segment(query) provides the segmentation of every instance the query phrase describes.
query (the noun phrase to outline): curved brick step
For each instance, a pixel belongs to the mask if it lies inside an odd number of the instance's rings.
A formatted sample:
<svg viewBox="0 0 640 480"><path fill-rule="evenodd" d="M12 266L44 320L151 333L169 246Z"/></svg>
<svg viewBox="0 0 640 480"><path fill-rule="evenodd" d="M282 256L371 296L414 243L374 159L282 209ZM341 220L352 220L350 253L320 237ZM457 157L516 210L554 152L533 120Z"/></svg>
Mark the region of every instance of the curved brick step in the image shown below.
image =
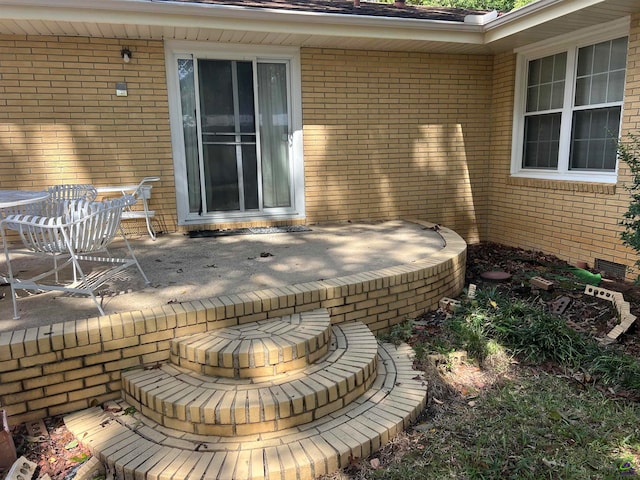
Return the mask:
<svg viewBox="0 0 640 480"><path fill-rule="evenodd" d="M250 378L276 375L301 368L316 361L327 353L331 334L331 327L329 313L325 308L312 311L289 315L283 317L223 328L178 339L171 341L171 361L175 364L206 375L233 378Z"/></svg>
<svg viewBox="0 0 640 480"><path fill-rule="evenodd" d="M147 416L164 426L192 433L227 436L272 432L313 421L343 407L365 392L374 380L377 372L377 341L367 326L359 322L333 326L333 335L328 354L320 361L303 369L272 377L264 377L259 380L233 379L206 376L172 365L163 365L159 368L133 370L122 373L123 398Z"/></svg>
<svg viewBox="0 0 640 480"><path fill-rule="evenodd" d="M350 459L366 457L377 450L397 433L414 421L426 404L426 384L412 368L412 349L406 345L396 346L385 344L379 348L378 375L368 391L349 405L331 414L307 424L272 433L233 437L208 436L186 433L166 428L137 412L131 415L107 412L98 407L65 416L65 424L81 443L89 448L118 479L148 480L161 478L187 480L207 479L230 480L286 479L309 480L320 475L331 473L348 465ZM121 409L130 406L120 400Z"/></svg>

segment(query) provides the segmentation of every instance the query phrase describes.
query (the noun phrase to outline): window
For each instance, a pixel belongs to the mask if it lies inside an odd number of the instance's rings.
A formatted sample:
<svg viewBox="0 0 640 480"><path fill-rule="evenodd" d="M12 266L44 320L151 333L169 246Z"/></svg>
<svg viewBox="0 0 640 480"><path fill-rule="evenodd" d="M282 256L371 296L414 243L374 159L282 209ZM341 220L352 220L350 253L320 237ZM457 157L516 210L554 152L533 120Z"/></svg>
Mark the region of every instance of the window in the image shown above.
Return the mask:
<svg viewBox="0 0 640 480"><path fill-rule="evenodd" d="M565 180L596 181L614 183L616 179L617 163L616 140L619 136L622 110L627 50L627 36L619 36L620 29L618 25L617 34L602 35L596 43L565 44L561 47L534 49L519 53L515 104L512 161L512 174L516 176Z"/></svg>

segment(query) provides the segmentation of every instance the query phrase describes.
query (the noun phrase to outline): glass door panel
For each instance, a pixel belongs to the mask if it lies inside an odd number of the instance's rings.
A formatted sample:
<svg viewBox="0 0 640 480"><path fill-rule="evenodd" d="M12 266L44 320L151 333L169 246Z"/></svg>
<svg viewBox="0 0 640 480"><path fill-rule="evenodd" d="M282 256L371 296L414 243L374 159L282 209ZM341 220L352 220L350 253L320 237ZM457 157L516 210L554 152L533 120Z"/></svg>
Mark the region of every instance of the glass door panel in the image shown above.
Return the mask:
<svg viewBox="0 0 640 480"><path fill-rule="evenodd" d="M286 64L280 63L258 63L258 72L259 107L261 116L260 127L261 134L260 141L262 164L263 190L263 200L265 208L276 207L291 207L289 147L289 120Z"/></svg>
<svg viewBox="0 0 640 480"><path fill-rule="evenodd" d="M252 177L250 158L255 158L255 117L253 103L253 67L251 62L240 62L224 60L200 60L198 64L200 92L200 110L202 137L204 191L206 192L206 211L233 211L246 209L245 175ZM243 158L248 153L248 165L244 165ZM252 194L248 191L248 199L252 200ZM256 202L250 202L255 209Z"/></svg>

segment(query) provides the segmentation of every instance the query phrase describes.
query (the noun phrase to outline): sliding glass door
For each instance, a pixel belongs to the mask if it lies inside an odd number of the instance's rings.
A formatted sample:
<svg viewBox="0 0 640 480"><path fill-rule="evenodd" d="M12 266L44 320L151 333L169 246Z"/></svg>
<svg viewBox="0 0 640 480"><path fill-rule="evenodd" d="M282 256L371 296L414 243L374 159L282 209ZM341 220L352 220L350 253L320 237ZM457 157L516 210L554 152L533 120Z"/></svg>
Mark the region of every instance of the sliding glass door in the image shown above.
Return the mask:
<svg viewBox="0 0 640 480"><path fill-rule="evenodd" d="M180 110L182 121L180 135L189 218L200 217L257 217L296 212L295 175L291 97L291 64L287 59L202 58L178 55L174 64L177 71Z"/></svg>

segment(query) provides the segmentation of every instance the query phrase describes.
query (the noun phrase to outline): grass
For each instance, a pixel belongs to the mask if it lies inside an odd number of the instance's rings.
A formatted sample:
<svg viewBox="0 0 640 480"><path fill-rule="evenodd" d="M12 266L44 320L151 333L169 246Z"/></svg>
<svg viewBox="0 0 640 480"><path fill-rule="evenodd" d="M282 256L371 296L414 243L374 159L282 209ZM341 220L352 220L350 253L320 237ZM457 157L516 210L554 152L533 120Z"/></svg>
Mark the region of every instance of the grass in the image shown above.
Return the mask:
<svg viewBox="0 0 640 480"><path fill-rule="evenodd" d="M445 334L454 347L467 349L468 354L482 363L488 355L488 345L492 342L497 342L508 350L521 361L534 365L551 362L563 367L584 371L595 377L601 382L613 388L633 390L640 394L640 361L613 348L600 345L593 338L569 328L562 318L549 313L532 300L515 299L509 298L494 290L478 291L476 299L472 302L465 302L459 311L446 322Z"/></svg>
<svg viewBox="0 0 640 480"><path fill-rule="evenodd" d="M365 478L380 479L502 479L507 478L530 479L607 479L620 478L619 466L626 462L640 467L640 408L635 404L613 400L593 388L579 390L564 378L527 369L522 371L514 378L500 384L476 399L471 406L467 404L459 405L448 414L436 417L419 436L418 441L410 453L397 463L369 473Z"/></svg>
<svg viewBox="0 0 640 480"><path fill-rule="evenodd" d="M416 354L416 363L424 369L429 380L431 407L426 411L422 422L413 433L405 433L377 454L383 467L375 469L370 462L362 462L349 478L402 480L439 479L616 479L640 475L640 404L610 394L625 391L640 396L640 362L635 358L601 345L591 338L568 327L562 319L551 314L534 300L512 299L495 290L478 291L473 301L463 301L462 307L446 321L436 337L416 328L410 320L393 328L383 340L395 343L410 341ZM466 370L454 361L440 362L437 366L428 362L431 354L447 355L462 348L481 367L478 372L489 372L494 381L478 389L476 383L461 387Z"/></svg>

